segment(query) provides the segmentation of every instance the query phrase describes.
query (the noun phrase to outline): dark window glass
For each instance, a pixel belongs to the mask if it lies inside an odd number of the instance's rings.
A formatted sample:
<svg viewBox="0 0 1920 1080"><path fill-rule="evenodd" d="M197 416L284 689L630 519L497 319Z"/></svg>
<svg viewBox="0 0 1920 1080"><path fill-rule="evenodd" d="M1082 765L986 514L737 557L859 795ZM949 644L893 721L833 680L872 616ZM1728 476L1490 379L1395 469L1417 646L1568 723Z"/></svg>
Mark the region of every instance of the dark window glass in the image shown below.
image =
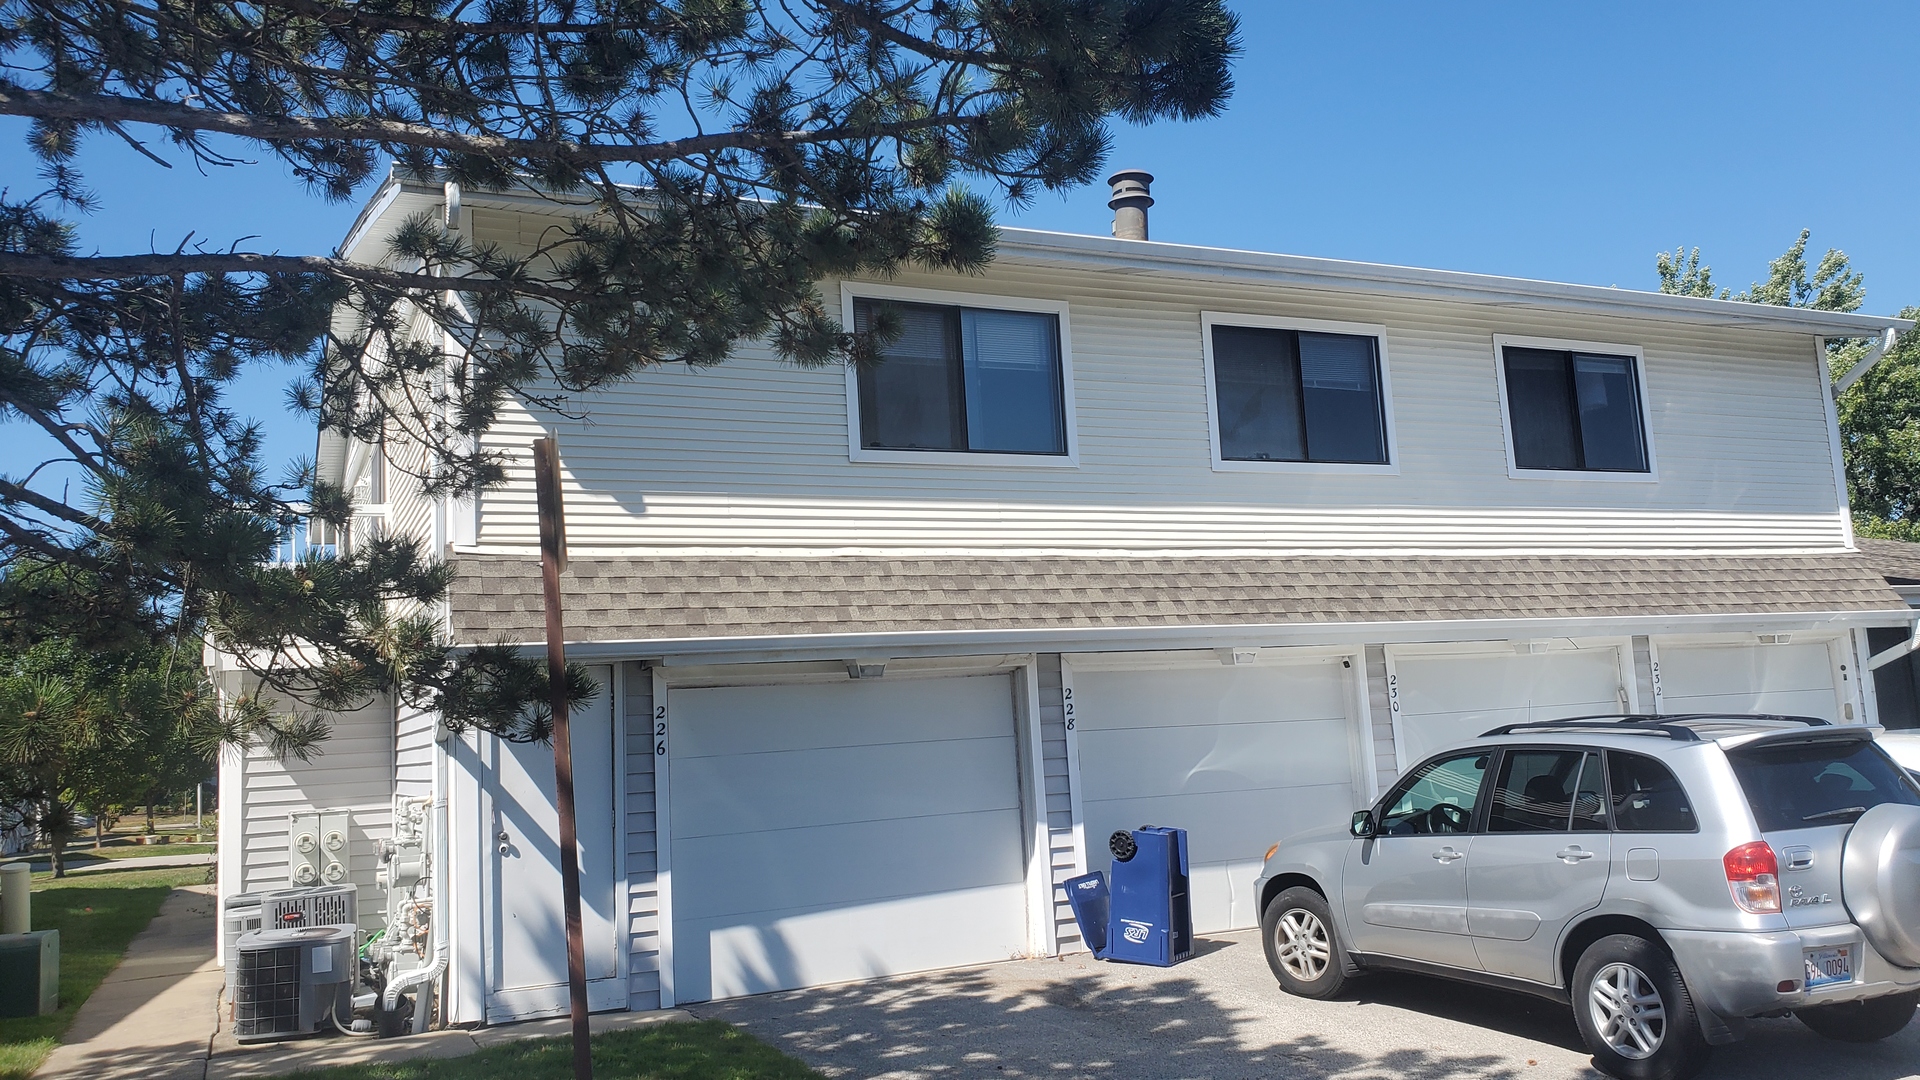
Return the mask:
<svg viewBox="0 0 1920 1080"><path fill-rule="evenodd" d="M1608 754L1610 794L1615 829L1622 832L1697 832L1696 819L1683 788L1668 768L1656 760L1640 755L1615 751Z"/></svg>
<svg viewBox="0 0 1920 1080"><path fill-rule="evenodd" d="M1909 653L1872 671L1875 686L1879 723L1891 730L1905 730L1920 727L1920 663L1916 663L1916 654ZM1876 654L1907 642L1910 633L1904 628L1871 628L1867 631L1870 652Z"/></svg>
<svg viewBox="0 0 1920 1080"><path fill-rule="evenodd" d="M1379 833L1390 836L1442 833L1464 833L1471 830L1474 811L1492 754L1483 752L1429 762L1402 780L1385 802L1386 809L1379 823Z"/></svg>
<svg viewBox="0 0 1920 1080"><path fill-rule="evenodd" d="M1569 830L1575 792L1579 784L1584 754L1578 751L1512 750L1504 754L1494 791L1488 827L1490 832L1560 832Z"/></svg>
<svg viewBox="0 0 1920 1080"><path fill-rule="evenodd" d="M1508 346L1503 349L1509 416L1516 465L1523 469L1634 472L1648 471L1635 362L1633 357L1607 356Z"/></svg>
<svg viewBox="0 0 1920 1080"><path fill-rule="evenodd" d="M1890 759L1870 740L1824 740L1783 745L1742 747L1727 753L1762 832L1850 823L1866 810L1883 803L1920 804L1920 794Z"/></svg>
<svg viewBox="0 0 1920 1080"><path fill-rule="evenodd" d="M1217 411L1222 459L1386 464L1387 460L1384 418L1376 340L1370 337L1216 325L1212 330Z"/></svg>
<svg viewBox="0 0 1920 1080"><path fill-rule="evenodd" d="M1057 455L1067 452L1057 317L1047 314L980 310L889 302L901 321L902 335L882 351L883 363L858 372L860 444L869 449L942 450ZM855 303L855 329L871 329L879 302L860 300Z"/></svg>

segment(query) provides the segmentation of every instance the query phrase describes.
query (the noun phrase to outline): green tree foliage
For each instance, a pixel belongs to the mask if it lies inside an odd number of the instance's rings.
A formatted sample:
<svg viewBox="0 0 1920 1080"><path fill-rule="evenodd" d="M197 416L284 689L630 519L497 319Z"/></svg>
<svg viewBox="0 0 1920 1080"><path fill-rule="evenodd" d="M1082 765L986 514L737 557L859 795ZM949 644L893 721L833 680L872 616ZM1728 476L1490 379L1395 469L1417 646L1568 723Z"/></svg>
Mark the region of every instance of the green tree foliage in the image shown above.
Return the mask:
<svg viewBox="0 0 1920 1080"><path fill-rule="evenodd" d="M816 287L823 278L888 274L905 265L976 271L994 255L993 197L1016 205L1099 177L1112 122L1211 116L1229 97L1238 26L1222 0L520 0L259 0L244 4L135 0L0 0L0 113L32 118L27 147L42 163L45 191L0 195L0 417L37 425L50 447L46 464L0 475L0 568L30 559L87 573L102 587L86 615L49 611L30 581L0 585L0 615L201 626L272 686L331 710L395 687L448 718L533 738L542 721L520 708L544 680L510 649L452 655L420 612L444 595L446 574L407 542L374 540L336 561L268 569L259 565L304 503L335 526L350 520L349 499L305 470L281 479L261 475L258 425L224 403L236 377L267 364L305 371L291 395L325 430L423 448L414 474L430 494L478 491L502 480L505 461L476 440L514 399L556 410L652 365L721 363L743 337L761 339L793 364L868 363L898 327L884 318L864 334L839 325ZM555 227L529 252L479 242L430 213L406 222L378 263L239 250L217 221L150 254L86 254L71 215L115 194L88 189L78 151L91 138L122 140L161 166L242 167L251 153L277 157L327 199L363 194L389 160L411 175L553 203ZM80 498L51 487L50 476L77 478Z"/></svg>
<svg viewBox="0 0 1920 1080"><path fill-rule="evenodd" d="M125 653L103 653L85 648L72 638L48 638L22 650L0 649L0 822L31 825L51 851L55 876L65 873L64 851L79 833L78 815L82 810L96 814L180 791L208 775L220 732L216 708L190 641L175 647L156 645Z"/></svg>
<svg viewBox="0 0 1920 1080"><path fill-rule="evenodd" d="M1837 411L1855 528L1862 535L1920 541L1920 342L1909 332L1866 373L1837 398ZM1700 249L1660 252L1655 260L1661 292L1830 311L1857 312L1866 300L1863 278L1840 249L1829 249L1810 270L1805 254L1811 231L1803 230L1793 244L1770 264L1767 279L1738 294L1714 285L1711 268L1700 263ZM1867 356L1870 341L1828 341L1829 374L1836 381ZM1920 318L1920 307L1902 310L1901 318Z"/></svg>

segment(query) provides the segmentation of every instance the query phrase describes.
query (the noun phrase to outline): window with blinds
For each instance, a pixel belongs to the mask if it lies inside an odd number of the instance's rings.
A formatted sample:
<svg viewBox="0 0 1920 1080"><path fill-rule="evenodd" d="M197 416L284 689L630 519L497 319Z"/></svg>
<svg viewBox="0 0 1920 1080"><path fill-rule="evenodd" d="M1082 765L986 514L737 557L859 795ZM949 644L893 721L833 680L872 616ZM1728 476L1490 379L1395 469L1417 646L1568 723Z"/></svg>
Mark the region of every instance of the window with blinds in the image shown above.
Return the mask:
<svg viewBox="0 0 1920 1080"><path fill-rule="evenodd" d="M1388 464L1384 396L1381 390L1377 339L1366 336L1215 324L1212 328L1212 363L1221 460L1374 464Z"/></svg>
<svg viewBox="0 0 1920 1080"><path fill-rule="evenodd" d="M1058 320L1054 314L995 310L859 299L854 304L856 330L870 330L880 310L892 311L902 332L882 353L882 362L857 374L859 439L864 449L923 450L1064 456L1067 452Z"/></svg>
<svg viewBox="0 0 1920 1080"><path fill-rule="evenodd" d="M1509 424L1516 468L1533 470L1645 473L1649 467L1635 357L1506 345L1502 349Z"/></svg>

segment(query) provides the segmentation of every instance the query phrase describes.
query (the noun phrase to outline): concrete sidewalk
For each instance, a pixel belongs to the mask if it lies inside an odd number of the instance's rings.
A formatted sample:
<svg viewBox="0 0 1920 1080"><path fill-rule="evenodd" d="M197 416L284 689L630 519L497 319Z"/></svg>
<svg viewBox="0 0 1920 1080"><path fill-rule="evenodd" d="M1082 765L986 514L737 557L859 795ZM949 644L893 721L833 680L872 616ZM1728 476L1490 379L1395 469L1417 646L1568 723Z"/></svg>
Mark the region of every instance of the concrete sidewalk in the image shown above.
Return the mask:
<svg viewBox="0 0 1920 1080"><path fill-rule="evenodd" d="M216 1024L216 1001L224 980L213 959L216 922L213 885L176 888L147 928L135 937L121 962L83 1004L65 1038L35 1076L44 1080L114 1080L139 1077L148 1080L202 1080Z"/></svg>

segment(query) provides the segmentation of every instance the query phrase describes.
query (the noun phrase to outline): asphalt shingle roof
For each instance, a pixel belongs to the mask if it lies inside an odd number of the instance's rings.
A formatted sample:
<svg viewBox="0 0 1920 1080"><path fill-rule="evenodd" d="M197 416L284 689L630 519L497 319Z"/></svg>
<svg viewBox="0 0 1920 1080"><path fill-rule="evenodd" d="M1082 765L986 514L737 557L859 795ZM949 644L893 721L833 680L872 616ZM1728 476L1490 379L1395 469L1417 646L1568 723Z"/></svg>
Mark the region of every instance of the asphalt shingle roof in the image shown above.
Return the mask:
<svg viewBox="0 0 1920 1080"><path fill-rule="evenodd" d="M1861 538L1855 541L1861 552L1883 577L1891 583L1905 585L1920 584L1920 544L1898 541Z"/></svg>
<svg viewBox="0 0 1920 1080"><path fill-rule="evenodd" d="M1208 625L1906 610L1874 564L1859 554L1688 557L1172 557L1158 558L1012 557L575 557L562 581L569 640L598 641L845 633ZM524 556L456 556L451 611L456 641L537 640L544 628L538 561Z"/></svg>

